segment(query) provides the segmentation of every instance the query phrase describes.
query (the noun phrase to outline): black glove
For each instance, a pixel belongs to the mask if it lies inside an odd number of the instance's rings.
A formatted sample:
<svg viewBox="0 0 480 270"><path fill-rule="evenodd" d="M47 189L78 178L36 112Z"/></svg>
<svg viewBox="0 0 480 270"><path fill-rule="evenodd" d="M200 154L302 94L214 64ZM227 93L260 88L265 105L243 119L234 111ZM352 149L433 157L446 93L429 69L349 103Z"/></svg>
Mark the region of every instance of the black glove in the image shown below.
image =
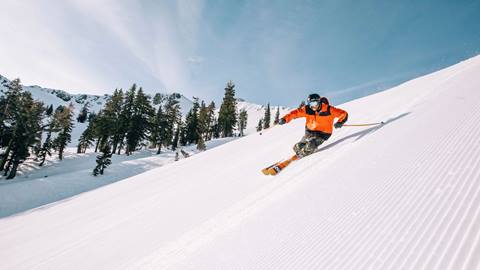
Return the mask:
<svg viewBox="0 0 480 270"><path fill-rule="evenodd" d="M283 118L281 118L278 123L280 125L282 125L286 123L286 120Z"/></svg>
<svg viewBox="0 0 480 270"><path fill-rule="evenodd" d="M334 125L335 128L337 129L343 127L344 123L340 122L336 122Z"/></svg>

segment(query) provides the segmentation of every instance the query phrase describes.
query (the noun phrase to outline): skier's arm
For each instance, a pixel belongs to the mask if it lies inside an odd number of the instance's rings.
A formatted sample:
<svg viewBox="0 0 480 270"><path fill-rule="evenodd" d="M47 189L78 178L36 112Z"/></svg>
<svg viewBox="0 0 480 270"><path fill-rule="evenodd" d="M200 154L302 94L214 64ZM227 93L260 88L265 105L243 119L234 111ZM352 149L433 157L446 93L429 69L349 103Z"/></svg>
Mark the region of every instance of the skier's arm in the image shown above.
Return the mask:
<svg viewBox="0 0 480 270"><path fill-rule="evenodd" d="M304 117L306 113L305 112L305 108L303 105L303 107L293 110L281 118L284 119L286 123L290 122L292 120L297 118Z"/></svg>
<svg viewBox="0 0 480 270"><path fill-rule="evenodd" d="M332 113L335 118L338 118L337 122L335 123L335 127L339 126L340 127L347 122L348 118L348 113L345 111L341 109L330 106L331 113Z"/></svg>

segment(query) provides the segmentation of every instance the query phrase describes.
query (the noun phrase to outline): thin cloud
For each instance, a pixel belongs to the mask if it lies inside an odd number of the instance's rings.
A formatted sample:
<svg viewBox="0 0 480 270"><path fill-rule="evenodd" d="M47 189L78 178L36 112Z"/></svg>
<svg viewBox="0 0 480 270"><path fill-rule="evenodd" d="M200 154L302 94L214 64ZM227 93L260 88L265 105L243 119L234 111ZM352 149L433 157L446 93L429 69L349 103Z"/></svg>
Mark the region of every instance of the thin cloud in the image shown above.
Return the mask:
<svg viewBox="0 0 480 270"><path fill-rule="evenodd" d="M204 62L205 60L206 59L200 56L196 56L194 57L190 57L186 60L190 63L195 64L200 64Z"/></svg>
<svg viewBox="0 0 480 270"><path fill-rule="evenodd" d="M39 84L46 86L68 89L97 89L101 82L96 80L89 70L73 55L65 41L64 35L66 31L60 21L68 12L62 3L58 3L55 9L44 12L43 7L45 3L34 1L12 1L3 1L0 13L0 35L3 39L0 43L0 72L11 78L19 77L27 84Z"/></svg>
<svg viewBox="0 0 480 270"><path fill-rule="evenodd" d="M120 2L109 0L104 1L72 0L58 3L54 6L47 5L42 1L20 1L8 0L1 5L0 18L2 39L9 42L0 42L0 73L9 77L20 77L27 83L81 91L99 89L104 92L117 87L127 87L130 82L149 83L151 88L177 90L188 93L192 88L189 67L191 63L200 63L204 61L203 57L196 56L198 26L202 16L203 1L189 2L179 1L173 7L163 3ZM120 81L125 85L117 85Z"/></svg>
<svg viewBox="0 0 480 270"><path fill-rule="evenodd" d="M360 93L358 92L364 93L366 90L368 93L372 92L376 92L380 90L384 89L398 83L399 81L403 81L408 79L412 77L417 72L405 72L397 75L386 78L382 78L377 80L374 80L364 83L350 87L337 90L328 91L323 95L333 98L345 98L346 96L350 96L354 93Z"/></svg>

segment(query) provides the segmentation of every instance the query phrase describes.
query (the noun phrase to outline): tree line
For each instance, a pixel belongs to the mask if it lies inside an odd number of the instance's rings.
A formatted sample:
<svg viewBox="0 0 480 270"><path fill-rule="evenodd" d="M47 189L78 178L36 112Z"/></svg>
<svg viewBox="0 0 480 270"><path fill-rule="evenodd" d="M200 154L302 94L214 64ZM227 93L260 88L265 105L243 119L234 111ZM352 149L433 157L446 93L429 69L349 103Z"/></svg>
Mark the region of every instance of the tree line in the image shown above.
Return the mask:
<svg viewBox="0 0 480 270"><path fill-rule="evenodd" d="M263 118L260 118L256 129L258 133L264 129L266 129L270 128L271 118L271 110L270 105L268 102ZM273 125L277 125L279 123L280 117L280 113L279 108L278 106L274 117Z"/></svg>
<svg viewBox="0 0 480 270"><path fill-rule="evenodd" d="M19 79L15 79L8 85L4 96L0 97L0 171L9 179L14 178L20 164L24 162L33 153L39 162L39 166L43 165L47 156L51 155L54 148L58 153L60 161L63 157L63 154L66 147L71 140L71 132L73 128L73 106L59 106L54 111L52 105L45 107L43 103L33 99L30 93L23 90ZM42 142L43 133L47 134L45 140ZM55 139L51 136L55 133Z"/></svg>
<svg viewBox="0 0 480 270"><path fill-rule="evenodd" d="M158 155L164 149L176 150L180 146L196 144L198 150L205 150L207 141L217 138L234 136L237 128L239 136L243 136L247 121L247 112L243 110L237 113L237 102L235 96L235 85L230 80L225 87L225 94L217 115L214 101L208 104L196 97L193 98L193 105L184 118L181 113L180 100L181 95L177 93L169 94L156 94L152 97L135 84L126 91L116 89L99 112L89 112L88 102L82 107L75 121L88 124L78 139L77 153L84 153L89 149L100 153L97 157L93 175L102 174L111 163L112 154L122 154L129 155L143 148L155 148ZM65 148L71 141L71 135L75 122L73 105L56 107L54 110L53 105L46 106L41 102L33 100L31 93L23 91L19 78L10 82L4 95L0 97L0 170L9 179L14 178L20 164L32 155L39 166L43 166L47 157L56 152L62 161Z"/></svg>

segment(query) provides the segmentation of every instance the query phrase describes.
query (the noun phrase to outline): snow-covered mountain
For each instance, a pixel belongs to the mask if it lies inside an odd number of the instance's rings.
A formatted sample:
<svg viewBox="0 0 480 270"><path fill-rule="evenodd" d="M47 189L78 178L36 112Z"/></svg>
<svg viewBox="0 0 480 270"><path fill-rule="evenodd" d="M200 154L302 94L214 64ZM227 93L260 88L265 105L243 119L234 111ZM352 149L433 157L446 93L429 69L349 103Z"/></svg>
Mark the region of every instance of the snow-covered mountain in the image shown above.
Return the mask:
<svg viewBox="0 0 480 270"><path fill-rule="evenodd" d="M97 111L102 108L109 96L108 95L98 96L100 95L77 94L71 94L66 91L41 87L36 85L32 86L27 86L23 85L23 90L27 91L31 93L33 98L37 100L42 101L47 106L51 104L55 107L57 107L61 105L65 106L72 103L77 114L83 106L87 103L89 104L89 108L93 111ZM10 82L10 80L0 75L0 94L2 94L6 91L6 87Z"/></svg>
<svg viewBox="0 0 480 270"><path fill-rule="evenodd" d="M237 99L237 107L238 111L246 110L248 115L247 128L246 126L245 134L255 133L259 120L264 118L267 107L266 105L260 105L248 102L240 98L241 99ZM291 110L290 108L283 106L278 106L270 105L271 115L271 124L272 126L276 112L278 108L281 116L285 114Z"/></svg>
<svg viewBox="0 0 480 270"><path fill-rule="evenodd" d="M70 104L72 104L76 113L78 113L87 102L90 110L91 111L98 112L104 105L111 95L105 94L101 96L97 95L83 94L71 94L67 91L55 89L45 88L36 85L32 86L27 86L23 85L23 90L30 92L34 99L42 101L46 105L53 104L54 108L61 105L65 106ZM180 94L179 100L182 113L184 116L192 106L192 101L186 97ZM0 75L0 95L6 91L6 87L10 82L10 80Z"/></svg>
<svg viewBox="0 0 480 270"><path fill-rule="evenodd" d="M45 88L38 86L28 86L22 85L24 91L30 92L33 98L42 102L47 106L51 104L55 108L61 105L66 106L72 103L74 110L75 118L83 107L88 103L89 111L94 112L98 112L103 106L108 98L108 95L100 96L96 95L78 94L74 95L62 90ZM87 127L88 123L83 123L75 122L72 132L72 140L70 144L71 148L76 145L81 134ZM7 90L6 87L10 82L10 80L0 75L0 96Z"/></svg>
<svg viewBox="0 0 480 270"><path fill-rule="evenodd" d="M67 91L55 89L45 88L38 86L28 86L22 85L24 90L30 92L33 98L42 102L47 106L51 104L55 108L61 105L66 106L72 103L74 110L76 116L87 102L88 104L89 111L93 112L97 112L103 107L105 103L111 96L107 94L101 96L97 95L81 94L71 94ZM81 134L85 130L88 123L83 123L75 122L74 128L72 132L72 140L70 144L71 148L76 145ZM192 106L192 101L186 97L180 94L179 100L181 108L182 115L186 115ZM0 75L0 96L6 91L6 87L10 82L10 80Z"/></svg>
<svg viewBox="0 0 480 270"><path fill-rule="evenodd" d="M480 55L451 67L411 81L386 91L338 105L349 112L349 123L386 121L385 125L374 127L346 127L335 131L332 137L320 147L320 152L295 162L274 178L259 173L261 168L292 154L291 146L304 134L304 120L298 119L287 125L274 127L261 135L253 134L191 157L66 200L11 217L0 219L0 253L2 269L353 269L480 269L480 90Z"/></svg>
<svg viewBox="0 0 480 270"><path fill-rule="evenodd" d="M23 89L31 93L34 99L42 101L46 105L53 104L54 108L60 105L67 106L72 103L76 116L87 102L90 110L88 111L98 112L104 105L110 96L107 94L101 96L97 95L81 94L70 94L68 91L46 88L34 85L35 86L23 86ZM250 103L242 99L238 99L238 110L244 109L247 110L248 117L247 128L245 133L248 134L256 131L256 127L260 119L264 117L266 106ZM80 123L76 122L72 134L72 141L70 146L76 145L78 138L86 127L87 123ZM182 115L185 116L191 108L193 104L192 100L181 94L179 99ZM0 75L0 96L6 91L6 87L10 82L10 80ZM290 109L282 106L272 106L271 108L272 120L272 124L277 107L279 107L281 114L286 112ZM217 114L219 110L217 107Z"/></svg>

